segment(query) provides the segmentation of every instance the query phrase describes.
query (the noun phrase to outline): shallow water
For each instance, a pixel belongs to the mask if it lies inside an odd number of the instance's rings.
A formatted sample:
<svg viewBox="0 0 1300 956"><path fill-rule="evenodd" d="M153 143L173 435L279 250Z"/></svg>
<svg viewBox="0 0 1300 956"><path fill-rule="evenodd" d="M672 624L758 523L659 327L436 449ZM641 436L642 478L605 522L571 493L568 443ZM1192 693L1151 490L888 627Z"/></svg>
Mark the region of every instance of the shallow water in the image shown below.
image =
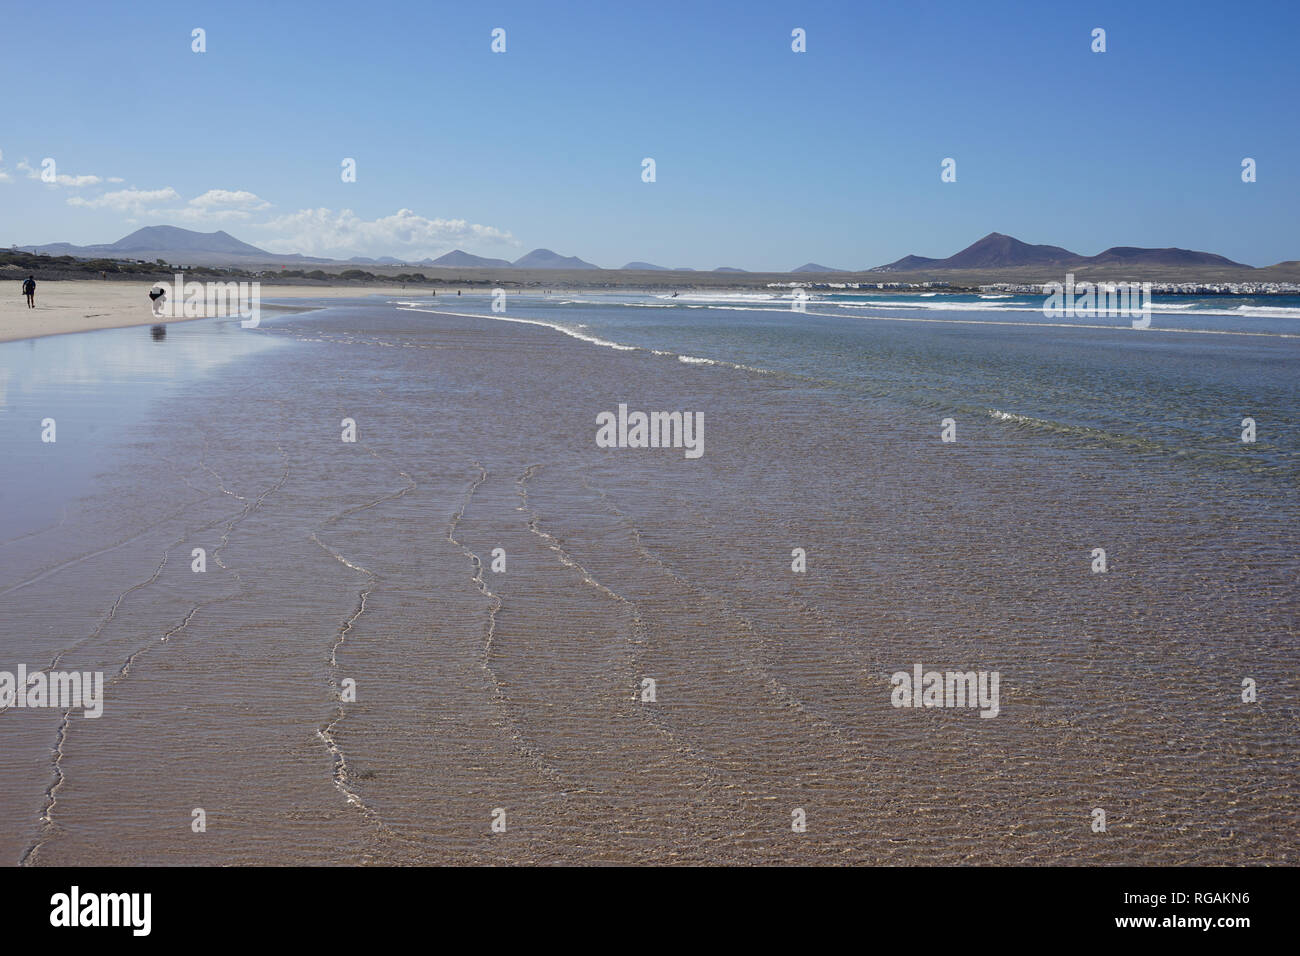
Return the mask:
<svg viewBox="0 0 1300 956"><path fill-rule="evenodd" d="M14 707L0 715L0 860L30 864L467 862L1240 863L1297 862L1297 475L1300 343L1276 317L1258 336L1003 324L1009 312L932 311L917 323L897 309L671 306L651 297L513 296L503 316L482 296L345 303L244 329L222 320L172 324L161 342L135 328L1 345L0 669L50 666L105 671L104 717ZM705 452L596 447L596 414L629 408L704 412ZM890 674L927 668L999 672L1000 712L892 707ZM1242 331L1239 317L1200 318L1211 333ZM807 549L808 572L791 573L791 549ZM39 441L44 417L58 420L57 443ZM1258 682L1259 703L1241 703L1242 679ZM1239 441L1244 416L1257 419L1258 441ZM1105 548L1109 571L1092 573L1092 548ZM939 441L943 418L955 419L957 442ZM341 442L342 419L356 420L357 442ZM206 810L207 833L191 831L193 809ZM1107 832L1091 831L1093 809L1106 809ZM193 548L206 550L207 571L191 571ZM505 809L506 833L490 831L495 809ZM791 831L793 810L805 811L807 832ZM641 701L643 679L655 680L655 702Z"/></svg>

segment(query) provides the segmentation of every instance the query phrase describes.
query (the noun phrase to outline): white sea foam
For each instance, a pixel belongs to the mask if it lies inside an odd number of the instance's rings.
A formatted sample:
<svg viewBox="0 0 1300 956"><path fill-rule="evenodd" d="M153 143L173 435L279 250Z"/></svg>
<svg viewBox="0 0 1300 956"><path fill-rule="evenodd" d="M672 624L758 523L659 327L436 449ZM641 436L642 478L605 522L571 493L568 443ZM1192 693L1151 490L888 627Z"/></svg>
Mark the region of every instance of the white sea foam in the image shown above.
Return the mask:
<svg viewBox="0 0 1300 956"><path fill-rule="evenodd" d="M675 308L671 303L631 302L607 300L566 299L560 301L556 304L567 306L588 306L611 307L609 306L644 308Z"/></svg>
<svg viewBox="0 0 1300 956"><path fill-rule="evenodd" d="M876 302L818 302L819 307L831 307L849 309L876 309L951 312L1012 313L1025 312L1042 314L1042 306L1020 303L984 302L961 302L880 301ZM1152 314L1159 315L1237 317L1247 314L1265 317L1300 318L1300 309L1279 307L1240 306L1229 310L1198 308L1196 303L1173 303L1152 300L1151 306Z"/></svg>
<svg viewBox="0 0 1300 956"><path fill-rule="evenodd" d="M640 351L640 347L615 342L586 334L560 324L541 320L511 317L496 313L486 314L452 312L440 310L407 307L402 310L469 318L488 319L549 328L579 340L604 347L622 351Z"/></svg>
<svg viewBox="0 0 1300 956"><path fill-rule="evenodd" d="M989 415L996 420L1010 421L1022 424L1047 424L1041 420L1017 414L1005 412L997 409L988 409Z"/></svg>
<svg viewBox="0 0 1300 956"><path fill-rule="evenodd" d="M1012 305L977 302L930 302L908 301L880 301L882 302L820 303L820 305L832 304L838 307L861 309L881 309L943 311L1004 312L1042 312L1041 306L1024 305L1020 304Z"/></svg>
<svg viewBox="0 0 1300 956"><path fill-rule="evenodd" d="M1262 317L1291 318L1300 318L1300 308L1276 306L1261 306L1241 305L1235 310L1235 314L1244 314Z"/></svg>
<svg viewBox="0 0 1300 956"><path fill-rule="evenodd" d="M615 342L595 336L586 334L560 324L540 320L511 317L499 314L466 313L422 308L400 307L400 311L411 311L467 318L480 318L538 326L551 329L587 343L622 351L648 351L657 356L674 357L684 364L722 366L762 374L771 374L772 370L768 369L695 356L686 356L670 351L644 348Z"/></svg>
<svg viewBox="0 0 1300 956"><path fill-rule="evenodd" d="M865 315L853 316L866 321L882 321L949 324L1012 326L1035 328L1063 328L1130 331L1127 324L1115 325L1088 324L1077 322L1034 322L986 319L933 318ZM1152 332L1261 337L1300 338L1300 333L1283 333L1242 330L1196 329L1153 325L1143 330L1130 330L1144 334ZM805 314L826 317L840 317L833 313L809 312ZM1041 314L1041 309L1006 310L1008 311L1027 311ZM1195 313L1206 314L1240 315L1236 313Z"/></svg>
<svg viewBox="0 0 1300 956"><path fill-rule="evenodd" d="M789 300L792 296L767 293L686 293L675 296L668 294L661 294L656 297L662 299L674 299L680 302L744 302L775 301L783 298Z"/></svg>

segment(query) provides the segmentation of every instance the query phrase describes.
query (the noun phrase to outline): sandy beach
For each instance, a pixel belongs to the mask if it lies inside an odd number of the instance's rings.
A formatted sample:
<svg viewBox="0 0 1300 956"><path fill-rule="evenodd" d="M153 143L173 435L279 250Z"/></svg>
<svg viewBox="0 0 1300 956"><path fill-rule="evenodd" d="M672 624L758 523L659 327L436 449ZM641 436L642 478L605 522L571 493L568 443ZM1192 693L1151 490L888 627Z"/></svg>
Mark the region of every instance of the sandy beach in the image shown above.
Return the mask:
<svg viewBox="0 0 1300 956"><path fill-rule="evenodd" d="M103 674L102 716L87 718L77 707L13 706L0 715L0 865L360 863L1244 864L1296 863L1295 700L1295 340L1282 332L1238 335L1222 317L1197 334L1046 328L1009 311L972 324L970 312L871 321L860 308L789 310L537 297L497 315L484 294L448 302L431 305L340 299L245 330L233 319L40 338L0 346L0 608L6 652L0 668ZM597 416L621 408L702 413L702 456L674 447L602 447ZM999 675L997 708L900 706L893 682L918 668ZM139 320L131 288L81 283L82 321ZM1258 410L1262 441L1247 446L1214 415L1224 407ZM1241 700L1245 678L1261 687L1263 706ZM942 443L939 423L951 416L959 439Z"/></svg>
<svg viewBox="0 0 1300 956"><path fill-rule="evenodd" d="M11 294L0 297L0 341L11 341L51 335L133 326L159 324L160 320L152 314L148 294L153 284L145 281L136 282L83 280L43 281L38 278L35 309L29 309L20 291L22 282L14 281L8 288ZM431 295L428 290L407 290L399 286L298 286L269 284L261 287L264 299L360 297L375 294L421 297ZM183 318L171 318L164 323L187 321Z"/></svg>

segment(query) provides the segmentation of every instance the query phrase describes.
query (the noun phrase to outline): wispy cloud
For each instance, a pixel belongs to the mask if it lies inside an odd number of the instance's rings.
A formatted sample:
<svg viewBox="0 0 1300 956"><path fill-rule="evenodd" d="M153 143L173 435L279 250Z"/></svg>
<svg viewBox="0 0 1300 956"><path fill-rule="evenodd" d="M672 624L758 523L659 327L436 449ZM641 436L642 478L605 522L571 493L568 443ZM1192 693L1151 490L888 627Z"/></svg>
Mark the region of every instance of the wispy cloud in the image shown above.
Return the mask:
<svg viewBox="0 0 1300 956"><path fill-rule="evenodd" d="M180 200L180 195L171 186L160 189L142 190L131 188L108 192L91 199L77 196L69 197L66 202L72 206L95 209L106 208L121 212L142 212L146 206L153 205L164 202L172 202Z"/></svg>
<svg viewBox="0 0 1300 956"><path fill-rule="evenodd" d="M451 245L464 244L499 246L520 246L509 232L492 226L471 223L463 219L426 218L408 209L401 209L394 214L372 220L363 219L349 209L334 211L326 208L301 209L258 226L259 231L275 237L259 241L259 245L272 251L334 257L393 255L420 258L446 252Z"/></svg>
<svg viewBox="0 0 1300 956"><path fill-rule="evenodd" d="M413 259L439 255L456 246L499 248L521 246L508 230L463 219L429 218L404 207L391 215L368 220L349 209L307 208L258 223L252 221L272 208L272 203L249 190L214 188L185 201L173 186L144 190L133 186L89 196L76 195L66 198L67 205L83 209L115 211L132 223L142 220L169 221L191 225L243 222L259 239L259 244L271 251L333 257L396 255ZM57 175L56 184L71 187L123 182L117 177ZM41 181L42 169L34 168L24 160L16 168L30 179ZM11 178L0 168L0 182Z"/></svg>
<svg viewBox="0 0 1300 956"><path fill-rule="evenodd" d="M203 194L190 200L189 205L195 207L207 209L228 208L238 208L250 210L259 210L269 207L270 203L250 191L239 190L211 189Z"/></svg>
<svg viewBox="0 0 1300 956"><path fill-rule="evenodd" d="M189 200L184 207L156 210L157 215L190 222L247 220L255 213L269 208L271 203L252 192L244 190L211 189L201 195Z"/></svg>
<svg viewBox="0 0 1300 956"><path fill-rule="evenodd" d="M37 169L33 167L24 159L16 163L16 168L30 179L38 180L50 185L63 186L75 188L100 184L105 181L101 176L91 174L72 175L57 173L57 162L53 167L54 175L52 179L47 179L42 176L44 169Z"/></svg>

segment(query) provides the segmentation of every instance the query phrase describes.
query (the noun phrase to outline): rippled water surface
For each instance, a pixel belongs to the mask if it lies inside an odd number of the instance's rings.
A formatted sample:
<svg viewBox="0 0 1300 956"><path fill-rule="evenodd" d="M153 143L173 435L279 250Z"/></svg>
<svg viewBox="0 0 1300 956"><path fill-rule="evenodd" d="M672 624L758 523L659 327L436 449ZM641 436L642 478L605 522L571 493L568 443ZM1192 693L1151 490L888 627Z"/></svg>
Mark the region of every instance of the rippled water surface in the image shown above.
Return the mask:
<svg viewBox="0 0 1300 956"><path fill-rule="evenodd" d="M512 297L503 315L483 296L358 301L266 320L255 331L217 320L0 344L0 666L104 671L104 716L31 708L0 712L0 861L23 864L380 862L1297 863L1297 588L1300 323L1284 314L1156 315L1148 331L1115 320L1056 327L1027 312L822 298L798 315L778 301L548 295ZM705 452L596 447L596 416L623 403L633 410L703 412ZM1000 713L891 706L891 673L928 669L1000 673ZM806 549L807 573L790 571L794 548ZM1107 832L1092 832L1093 809L1106 809ZM1240 441L1245 417L1256 420L1257 441ZM1241 702L1244 679L1258 686L1258 703ZM57 442L41 441L44 419L57 421ZM1107 573L1092 572L1095 548L1106 550ZM207 833L192 832L194 809L206 811ZM957 441L941 442L942 420L953 419Z"/></svg>

